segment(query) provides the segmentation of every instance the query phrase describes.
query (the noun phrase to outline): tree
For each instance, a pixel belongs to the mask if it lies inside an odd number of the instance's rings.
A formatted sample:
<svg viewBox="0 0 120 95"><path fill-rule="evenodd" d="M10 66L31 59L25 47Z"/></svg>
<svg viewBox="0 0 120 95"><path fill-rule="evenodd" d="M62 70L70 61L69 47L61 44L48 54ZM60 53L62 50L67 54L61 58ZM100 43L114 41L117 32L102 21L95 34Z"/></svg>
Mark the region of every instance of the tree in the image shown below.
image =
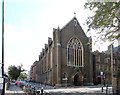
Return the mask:
<svg viewBox="0 0 120 95"><path fill-rule="evenodd" d="M22 80L23 81L27 78L27 74L23 72L21 72L19 78L18 76L18 80Z"/></svg>
<svg viewBox="0 0 120 95"><path fill-rule="evenodd" d="M99 37L103 39L115 40L116 39L120 38L120 2L93 2L90 0L88 2L87 0L87 4L86 2L84 6L87 10L88 9L94 12L94 15L93 16L89 16L87 20L86 19L86 23L88 26L88 31L90 31L92 29L98 30L98 29L101 31L97 32L101 35Z"/></svg>
<svg viewBox="0 0 120 95"><path fill-rule="evenodd" d="M26 70L22 69L22 65L18 66L14 66L16 65L12 66L12 65L8 67L8 73L9 77L13 78L11 79L17 80L17 79L19 76L21 72L22 72Z"/></svg>

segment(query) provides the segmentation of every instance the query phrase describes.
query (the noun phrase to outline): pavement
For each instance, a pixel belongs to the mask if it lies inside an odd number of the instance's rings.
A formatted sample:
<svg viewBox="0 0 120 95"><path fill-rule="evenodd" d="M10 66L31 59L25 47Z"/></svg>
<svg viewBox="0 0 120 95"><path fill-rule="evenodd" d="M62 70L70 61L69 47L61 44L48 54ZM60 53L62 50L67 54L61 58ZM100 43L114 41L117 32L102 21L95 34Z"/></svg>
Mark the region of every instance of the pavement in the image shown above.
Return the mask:
<svg viewBox="0 0 120 95"><path fill-rule="evenodd" d="M42 87L43 88L43 92L46 93L99 93L100 94L101 93L106 93L106 87L103 87L103 92L102 91L102 85L92 86L80 86L66 87L53 87L48 85L44 85L37 83L29 82L25 84L29 87L31 86L32 88L35 87L37 91L41 91ZM12 95L10 94L17 95L25 95L25 91L24 93L21 88L17 86L13 83L12 82L8 90L5 91L6 94L4 95ZM108 95L109 94L112 93L112 87L109 86L107 90Z"/></svg>
<svg viewBox="0 0 120 95"><path fill-rule="evenodd" d="M25 94L20 87L16 86L14 83L10 83L10 88L9 86L8 90L5 91L5 95L25 95Z"/></svg>
<svg viewBox="0 0 120 95"><path fill-rule="evenodd" d="M106 88L104 86L103 91L104 92L102 92L102 88L98 87L100 88L92 87L94 88L86 87L80 87L76 88L72 87L74 88L66 88L52 89L45 89L44 92L46 93L106 93ZM112 94L111 89L109 86L109 90L107 92L108 93L110 94L111 92Z"/></svg>
<svg viewBox="0 0 120 95"><path fill-rule="evenodd" d="M80 86L66 87L54 87L47 85L41 85L43 84L29 82L27 85L30 86L28 85L35 86L36 89L40 91L41 91L41 87L42 88L44 89L44 93L106 93L106 87L104 87L103 86L104 85L90 86ZM112 88L110 85L107 89L107 93L110 94L112 93ZM103 92L102 90L102 86L103 87Z"/></svg>

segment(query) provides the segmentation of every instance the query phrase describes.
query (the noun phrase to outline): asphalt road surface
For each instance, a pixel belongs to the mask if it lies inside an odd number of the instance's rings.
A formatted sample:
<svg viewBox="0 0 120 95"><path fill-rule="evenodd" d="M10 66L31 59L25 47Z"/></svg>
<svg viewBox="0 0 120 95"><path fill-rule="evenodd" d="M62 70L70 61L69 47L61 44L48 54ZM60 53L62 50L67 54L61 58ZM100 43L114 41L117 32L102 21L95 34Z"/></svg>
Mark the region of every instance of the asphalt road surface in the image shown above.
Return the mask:
<svg viewBox="0 0 120 95"><path fill-rule="evenodd" d="M11 83L9 88L7 88L9 89L5 91L5 95L25 95L25 94L20 87L17 86L13 83Z"/></svg>

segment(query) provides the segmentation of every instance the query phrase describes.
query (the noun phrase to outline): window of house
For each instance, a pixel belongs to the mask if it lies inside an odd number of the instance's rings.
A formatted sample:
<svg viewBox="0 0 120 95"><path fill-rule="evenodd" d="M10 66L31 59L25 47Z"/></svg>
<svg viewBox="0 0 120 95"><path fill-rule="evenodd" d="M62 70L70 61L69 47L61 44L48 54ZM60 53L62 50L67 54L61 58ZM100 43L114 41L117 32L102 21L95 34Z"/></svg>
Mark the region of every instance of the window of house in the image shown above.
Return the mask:
<svg viewBox="0 0 120 95"><path fill-rule="evenodd" d="M67 47L67 61L69 66L83 66L83 61L82 56L83 58L83 53L80 42L77 38L73 38L68 42Z"/></svg>
<svg viewBox="0 0 120 95"><path fill-rule="evenodd" d="M96 58L96 62L100 63L100 56L97 56Z"/></svg>

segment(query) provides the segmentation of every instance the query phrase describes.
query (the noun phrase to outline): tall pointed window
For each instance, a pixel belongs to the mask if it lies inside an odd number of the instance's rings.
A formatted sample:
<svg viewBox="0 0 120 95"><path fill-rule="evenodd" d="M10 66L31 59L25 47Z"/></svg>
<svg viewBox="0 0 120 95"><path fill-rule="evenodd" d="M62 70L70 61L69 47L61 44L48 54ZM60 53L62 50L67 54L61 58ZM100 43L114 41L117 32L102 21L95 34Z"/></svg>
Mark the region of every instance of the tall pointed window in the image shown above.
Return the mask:
<svg viewBox="0 0 120 95"><path fill-rule="evenodd" d="M67 60L68 64L67 62L68 66L77 66L82 67L83 66L83 62L82 58L83 56L81 55L83 55L82 51L83 53L80 42L77 38L73 38L68 42L67 47Z"/></svg>

